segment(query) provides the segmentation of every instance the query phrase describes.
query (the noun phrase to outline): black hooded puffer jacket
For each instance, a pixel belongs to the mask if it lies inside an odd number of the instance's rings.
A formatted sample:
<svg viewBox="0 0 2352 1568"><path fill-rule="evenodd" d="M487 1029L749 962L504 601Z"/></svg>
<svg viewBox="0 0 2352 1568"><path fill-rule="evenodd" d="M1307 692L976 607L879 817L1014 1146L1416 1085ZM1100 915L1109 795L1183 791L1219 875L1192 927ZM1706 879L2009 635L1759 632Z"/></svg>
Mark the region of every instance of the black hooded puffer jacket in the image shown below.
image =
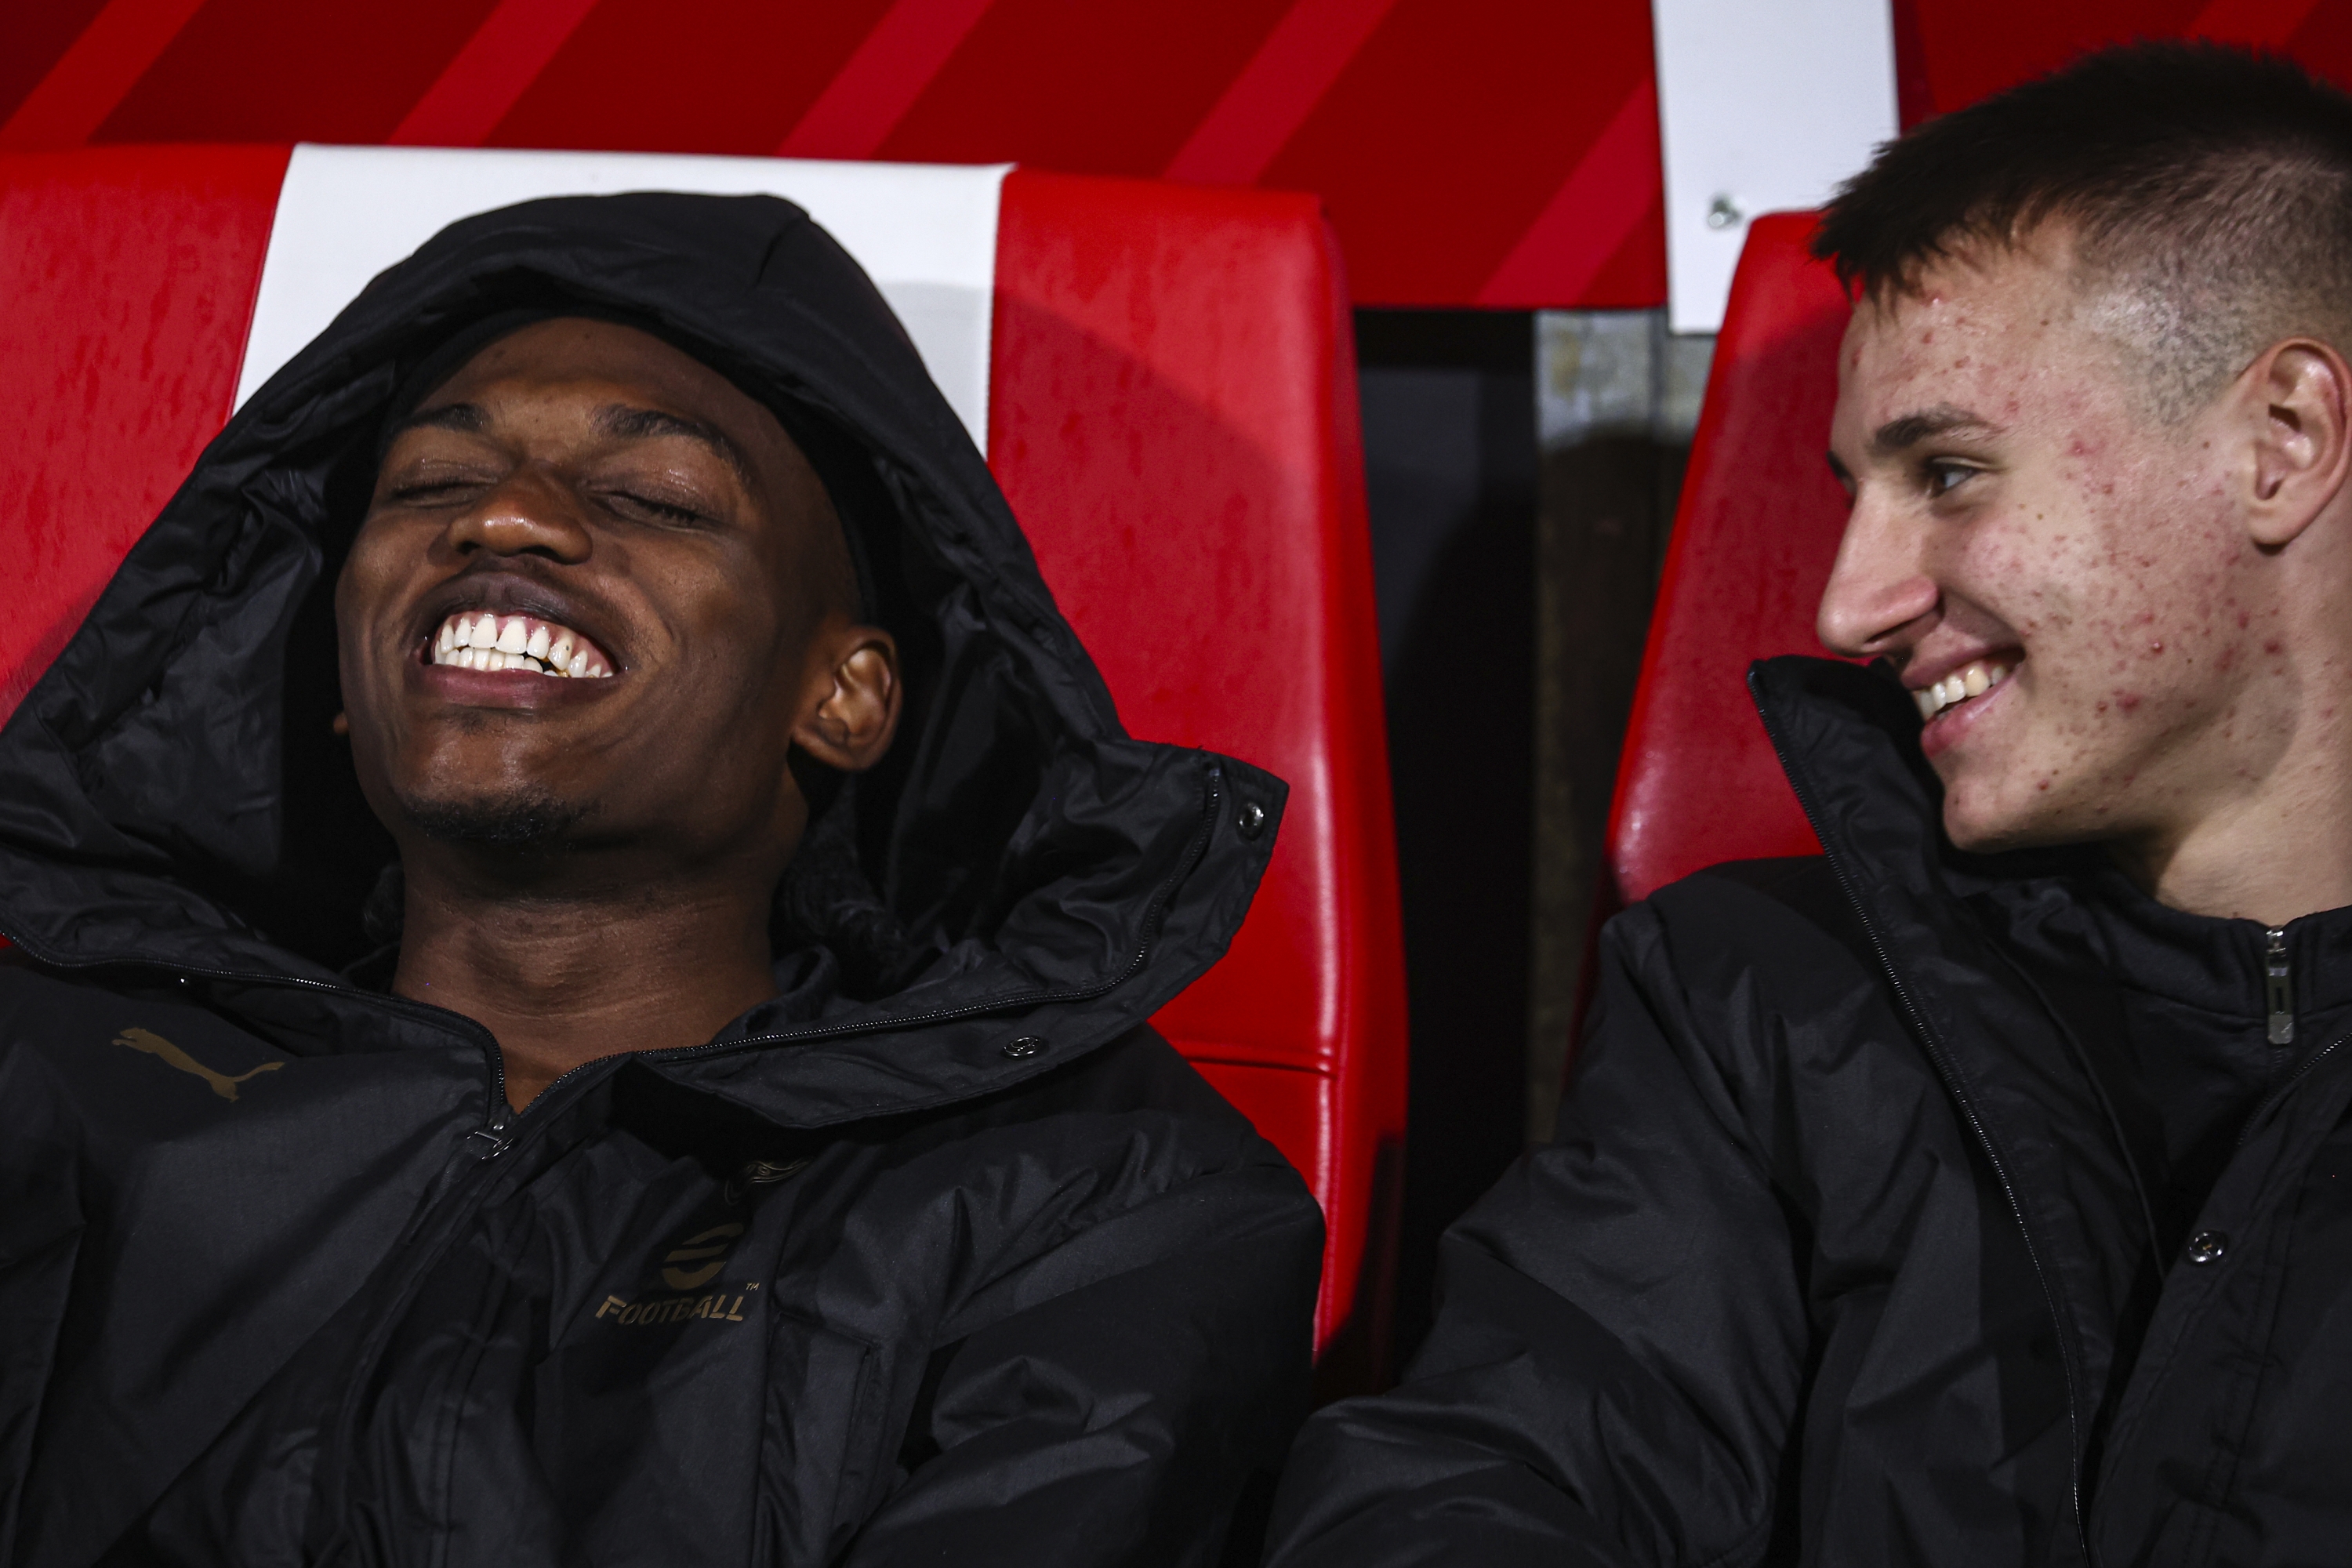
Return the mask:
<svg viewBox="0 0 2352 1568"><path fill-rule="evenodd" d="M1321 1411L1302 1432L1276 1504L1270 1560L1281 1568L1622 1565L2311 1565L2352 1562L2352 948L2340 910L2294 922L2310 968L2295 995L2305 1030L2248 1110L2200 1209L2168 1213L2162 1148L2143 1136L2116 984L2032 934L2090 857L2060 853L1962 857L1948 845L1908 696L1875 671L1795 658L1757 666L1750 686L1826 858L1719 866L1662 889L1606 928L1598 994L1553 1143L1531 1155L1447 1236L1440 1321L1398 1390ZM2262 966L2259 926L2214 921L2210 972L2240 980L2216 1026L2265 1032Z"/></svg>
<svg viewBox="0 0 2352 1568"><path fill-rule="evenodd" d="M804 214L782 201L646 195L539 202L460 222L380 279L229 423L0 736L0 1564L424 1565L1213 1563L1264 1489L1304 1402L1321 1225L1299 1177L1145 1025L1224 950L1264 868L1278 781L1231 759L1129 740L980 458L865 275ZM510 1115L493 1040L469 1020L371 985L359 911L390 852L327 728L338 702L330 588L368 489L386 402L440 342L493 312L556 303L643 319L763 397L844 431L881 504L855 518L882 612L906 651L910 706L891 758L838 798L860 885L897 926L897 978L873 995L821 946L780 954L780 994L700 1047L593 1063Z"/></svg>

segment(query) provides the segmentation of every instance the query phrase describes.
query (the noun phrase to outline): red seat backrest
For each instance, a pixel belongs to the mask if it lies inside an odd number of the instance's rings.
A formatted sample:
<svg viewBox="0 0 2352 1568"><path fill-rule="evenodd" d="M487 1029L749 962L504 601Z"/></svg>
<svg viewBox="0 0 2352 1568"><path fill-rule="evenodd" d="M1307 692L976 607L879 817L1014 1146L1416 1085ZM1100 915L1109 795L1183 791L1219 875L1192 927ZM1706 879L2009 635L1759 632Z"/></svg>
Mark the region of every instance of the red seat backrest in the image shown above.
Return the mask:
<svg viewBox="0 0 2352 1568"><path fill-rule="evenodd" d="M1750 226L1719 335L1645 648L1613 803L1608 853L1615 901L1631 902L1688 873L1722 860L1817 853L1819 846L1780 767L1745 686L1745 671L1752 659L1787 653L1823 653L1812 628L1846 516L1846 502L1824 461L1848 301L1830 268L1807 254L1814 214L1768 214Z"/></svg>
<svg viewBox="0 0 2352 1568"><path fill-rule="evenodd" d="M1016 172L1006 177L1000 216L990 454L1060 603L1098 660L1129 730L1140 736L1222 750L1275 771L1292 785L1283 832L1255 902L1227 958L1158 1017L1159 1027L1298 1165L1323 1201L1330 1231L1318 1319L1324 1342L1362 1302L1358 1329L1375 1348L1382 1336L1386 1251L1403 1130L1406 1046L1402 942L1350 320L1336 246L1313 197Z"/></svg>
<svg viewBox="0 0 2352 1568"><path fill-rule="evenodd" d="M1272 866L1230 955L1156 1022L1302 1171L1325 1207L1329 1234L1317 1341L1381 1332L1379 1303L1406 1081L1402 961L1347 291L1329 234L1312 198L1014 172L1002 188L990 403L991 458L1063 607L1097 657L1132 733L1228 752L1282 774L1293 789ZM0 550L12 561L0 630L0 719L63 647L120 559L228 415L289 149L183 146L0 157L0 408L13 438L0 447Z"/></svg>
<svg viewBox="0 0 2352 1568"><path fill-rule="evenodd" d="M289 149L285 148L138 148L0 156L0 720L5 720L76 629L122 556L172 494L228 415Z"/></svg>

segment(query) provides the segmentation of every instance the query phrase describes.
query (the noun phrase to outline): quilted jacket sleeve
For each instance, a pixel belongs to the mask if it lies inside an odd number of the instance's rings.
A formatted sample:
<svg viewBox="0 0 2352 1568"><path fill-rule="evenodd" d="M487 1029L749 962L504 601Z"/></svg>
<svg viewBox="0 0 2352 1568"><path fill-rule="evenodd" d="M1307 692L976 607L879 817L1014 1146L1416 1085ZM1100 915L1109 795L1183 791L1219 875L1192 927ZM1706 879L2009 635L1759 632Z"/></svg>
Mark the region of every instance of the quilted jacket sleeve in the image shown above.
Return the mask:
<svg viewBox="0 0 2352 1568"><path fill-rule="evenodd" d="M1314 1298L1322 1244L1321 1215L1299 1178L1267 1148L1263 1161L1200 1175L1075 1235L969 1305L944 1330L901 1459L908 1478L861 1531L847 1561L857 1568L905 1563L1211 1564L1225 1559L1237 1512L1249 1540L1307 1400Z"/></svg>
<svg viewBox="0 0 2352 1568"><path fill-rule="evenodd" d="M1700 1035L1769 1035L1717 1001L1699 1027L1672 968L1665 931L1652 906L1636 906L1604 932L1598 997L1553 1143L1525 1159L1443 1242L1440 1319L1402 1384L1389 1394L1335 1405L1312 1419L1297 1441L1275 1508L1269 1560L1282 1568L1376 1568L1384 1564L1688 1564L1752 1563L1771 1541L1775 1483L1800 1389L1808 1331L1790 1223L1769 1179L1754 1080L1769 1077L1769 1040Z"/></svg>

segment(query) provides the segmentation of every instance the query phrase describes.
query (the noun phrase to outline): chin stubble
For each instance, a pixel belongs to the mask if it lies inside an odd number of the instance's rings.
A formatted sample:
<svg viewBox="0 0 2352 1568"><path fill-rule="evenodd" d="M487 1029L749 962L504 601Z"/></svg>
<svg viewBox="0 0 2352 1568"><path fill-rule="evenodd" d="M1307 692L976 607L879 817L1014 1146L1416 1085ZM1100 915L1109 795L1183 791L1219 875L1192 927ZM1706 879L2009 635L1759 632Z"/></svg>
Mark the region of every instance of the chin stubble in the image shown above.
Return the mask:
<svg viewBox="0 0 2352 1568"><path fill-rule="evenodd" d="M424 836L441 842L518 852L558 850L565 847L574 829L592 815L592 806L560 801L545 793L524 793L458 801L404 802L411 824Z"/></svg>

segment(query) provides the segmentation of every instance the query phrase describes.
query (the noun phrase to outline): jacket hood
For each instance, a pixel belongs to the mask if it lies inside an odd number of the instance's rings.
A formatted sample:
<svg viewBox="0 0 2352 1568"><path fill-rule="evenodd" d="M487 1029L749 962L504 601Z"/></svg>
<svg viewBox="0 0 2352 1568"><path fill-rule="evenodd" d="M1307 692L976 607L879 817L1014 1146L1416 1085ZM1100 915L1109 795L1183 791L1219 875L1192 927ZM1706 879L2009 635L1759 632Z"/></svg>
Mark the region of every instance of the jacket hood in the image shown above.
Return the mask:
<svg viewBox="0 0 2352 1568"><path fill-rule="evenodd" d="M795 205L774 198L644 194L540 200L461 220L383 274L236 413L127 558L78 633L0 731L0 932L49 965L118 965L331 984L368 949L361 910L392 852L328 726L339 699L331 589L373 483L379 431L414 380L452 339L501 312L576 308L644 321L783 414L836 432L853 473L827 471L881 613L905 656L908 706L891 756L851 784L818 825L851 839L864 897L887 911L903 959L885 994L852 995L823 941L779 956L784 996L738 1025L741 1044L793 1036L877 1036L919 1022L1049 1013L1071 1046L1101 1042L1141 1021L1223 953L1264 869L1285 792L1280 781L1227 758L1128 739L1099 675L1057 608L986 466L877 291L837 244ZM891 1100L953 1087L902 1060L872 1064ZM987 1028L950 1053L994 1059Z"/></svg>

